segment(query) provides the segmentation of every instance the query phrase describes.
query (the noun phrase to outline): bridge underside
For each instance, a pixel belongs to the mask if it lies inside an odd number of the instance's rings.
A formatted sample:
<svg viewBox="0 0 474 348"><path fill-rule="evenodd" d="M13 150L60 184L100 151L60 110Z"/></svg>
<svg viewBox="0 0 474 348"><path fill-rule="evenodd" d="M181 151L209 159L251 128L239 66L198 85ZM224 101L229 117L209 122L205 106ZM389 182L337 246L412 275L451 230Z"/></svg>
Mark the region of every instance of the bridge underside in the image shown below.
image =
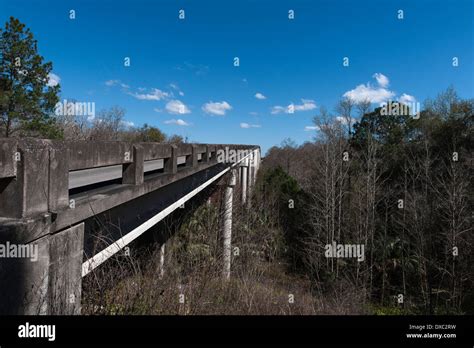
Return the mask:
<svg viewBox="0 0 474 348"><path fill-rule="evenodd" d="M84 261L91 259L99 253L104 250L104 241L110 245L114 243L118 246L114 251L122 248L129 243L122 242L125 236L132 231L138 230L141 226L149 221L167 208L172 207L167 214L162 214L156 222L157 223L169 214L177 210L186 209L186 205L190 200L207 198L215 188L215 185L219 178L216 179L200 191L193 195L192 192L217 176L225 170L227 166L219 164L167 185L131 201L127 202L109 210L85 220L84 249ZM85 265L83 272L83 276L92 270ZM147 227L138 231L143 233L154 226ZM104 258L112 256L113 252L105 253ZM185 200L185 204L175 204L181 200ZM100 239L97 238L97 233L100 233ZM136 237L142 234L137 232ZM93 266L98 266L96 262Z"/></svg>

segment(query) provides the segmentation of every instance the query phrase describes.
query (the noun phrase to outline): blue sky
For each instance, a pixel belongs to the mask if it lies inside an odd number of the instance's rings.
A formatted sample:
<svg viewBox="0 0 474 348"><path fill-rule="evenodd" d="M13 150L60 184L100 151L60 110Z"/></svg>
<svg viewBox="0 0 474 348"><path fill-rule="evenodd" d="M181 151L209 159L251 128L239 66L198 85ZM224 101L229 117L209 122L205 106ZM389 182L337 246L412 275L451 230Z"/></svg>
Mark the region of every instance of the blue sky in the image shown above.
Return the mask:
<svg viewBox="0 0 474 348"><path fill-rule="evenodd" d="M158 127L167 133L186 136L193 141L207 143L244 143L261 145L264 151L288 137L299 143L310 140L315 131L304 130L322 105L332 111L337 100L345 94L355 98L366 96L376 103L383 99L414 98L420 102L453 85L461 97L472 98L474 89L474 5L472 0L424 0L324 1L296 0L288 1L266 0L213 1L205 0L142 0L14 1L0 0L0 20L2 24L13 14L30 28L38 41L39 52L54 65L53 73L61 80L61 98L95 103L98 110L117 105L126 108L126 120L137 126L147 123ZM459 57L459 67L452 67L452 57ZM179 9L185 9L185 20L178 19ZM295 19L288 19L289 9L295 10ZM130 57L130 67L124 67L124 57ZM234 67L234 57L240 57L240 67ZM349 57L349 67L343 67L343 57ZM69 10L75 10L76 19L69 19ZM397 18L399 9L404 11L402 21ZM288 113L289 106L293 104L295 113Z"/></svg>

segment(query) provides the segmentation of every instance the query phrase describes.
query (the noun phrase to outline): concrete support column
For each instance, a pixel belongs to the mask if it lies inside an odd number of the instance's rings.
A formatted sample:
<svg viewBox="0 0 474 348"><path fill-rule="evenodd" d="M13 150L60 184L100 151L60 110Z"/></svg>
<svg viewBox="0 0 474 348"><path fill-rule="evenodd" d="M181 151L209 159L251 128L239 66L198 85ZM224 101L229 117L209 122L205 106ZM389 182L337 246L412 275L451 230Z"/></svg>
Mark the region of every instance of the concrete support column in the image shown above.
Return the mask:
<svg viewBox="0 0 474 348"><path fill-rule="evenodd" d="M245 205L247 201L247 180L248 176L247 172L248 168L245 164L242 166L241 167L241 187L242 191L241 193L242 197L241 200L243 205Z"/></svg>
<svg viewBox="0 0 474 348"><path fill-rule="evenodd" d="M233 194L233 189L236 183L236 175L235 170L231 170L229 174L228 182L225 188L224 200L223 209L223 226L222 230L223 238L223 275L224 279L230 279L231 261L231 250L232 228L232 216Z"/></svg>
<svg viewBox="0 0 474 348"><path fill-rule="evenodd" d="M159 272L159 279L163 279L164 275L165 254L165 243L163 243L160 248L160 253Z"/></svg>
<svg viewBox="0 0 474 348"><path fill-rule="evenodd" d="M22 250L22 257L17 256L4 258L0 261L0 284L3 284L0 302L0 314L27 315L49 315L64 314L69 315L80 314L81 306L82 271L83 255L84 223L68 228L53 235L46 235L31 242L26 243L19 240L0 240L1 244L8 244L10 250ZM11 227L19 232L23 228L28 228L21 223Z"/></svg>
<svg viewBox="0 0 474 348"><path fill-rule="evenodd" d="M254 170L253 163L254 161L253 156L253 152L252 152L249 157L248 164L248 179L247 177L248 185L248 196L247 203L250 207L250 198L252 193L253 185L254 182L253 181Z"/></svg>
<svg viewBox="0 0 474 348"><path fill-rule="evenodd" d="M256 181L257 174L258 168L259 157L258 156L258 152L256 149L253 154L253 159L252 168L253 166L252 175L253 185L255 185Z"/></svg>
<svg viewBox="0 0 474 348"><path fill-rule="evenodd" d="M51 296L50 310L49 313L53 315L61 314L70 315L81 314L81 308L82 272L84 237L84 222L64 231L62 231L51 236L50 249L49 285Z"/></svg>

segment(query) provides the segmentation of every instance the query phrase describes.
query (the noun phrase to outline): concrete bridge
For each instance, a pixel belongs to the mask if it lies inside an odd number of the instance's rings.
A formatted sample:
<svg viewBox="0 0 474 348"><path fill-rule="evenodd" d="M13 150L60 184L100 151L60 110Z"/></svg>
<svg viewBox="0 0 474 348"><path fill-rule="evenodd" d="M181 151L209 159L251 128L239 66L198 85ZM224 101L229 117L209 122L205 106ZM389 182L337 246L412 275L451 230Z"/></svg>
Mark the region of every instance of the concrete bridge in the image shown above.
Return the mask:
<svg viewBox="0 0 474 348"><path fill-rule="evenodd" d="M80 314L82 278L184 204L199 196L207 196L218 183L225 186L222 226L223 240L223 276L227 279L230 275L233 187L240 181L242 202L246 204L259 167L261 155L259 146L235 145L188 144L175 145L152 143L99 142L77 141L73 142L30 139L0 139L0 287L0 314ZM91 232L104 215L114 223L119 233L111 233L108 244L99 250Z"/></svg>

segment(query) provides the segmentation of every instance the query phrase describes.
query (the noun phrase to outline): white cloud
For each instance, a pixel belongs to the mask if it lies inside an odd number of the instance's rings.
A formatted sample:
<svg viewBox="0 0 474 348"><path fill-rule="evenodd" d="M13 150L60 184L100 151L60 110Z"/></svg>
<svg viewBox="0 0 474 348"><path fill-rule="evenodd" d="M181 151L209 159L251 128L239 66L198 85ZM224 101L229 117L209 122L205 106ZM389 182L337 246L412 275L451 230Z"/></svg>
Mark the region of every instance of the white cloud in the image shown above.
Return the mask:
<svg viewBox="0 0 474 348"><path fill-rule="evenodd" d="M119 80L109 80L105 82L105 85L110 87L113 86L117 85L119 82Z"/></svg>
<svg viewBox="0 0 474 348"><path fill-rule="evenodd" d="M304 130L307 131L321 130L320 129L320 127L318 126L306 126Z"/></svg>
<svg viewBox="0 0 474 348"><path fill-rule="evenodd" d="M258 112L255 112L253 111L248 113L253 116L257 116L258 114Z"/></svg>
<svg viewBox="0 0 474 348"><path fill-rule="evenodd" d="M271 114L277 114L282 112L286 112L288 108L289 107L275 106L274 106L271 111Z"/></svg>
<svg viewBox="0 0 474 348"><path fill-rule="evenodd" d="M398 101L405 104L412 103L416 102L416 98L413 96L409 95L405 93L404 93L399 97Z"/></svg>
<svg viewBox="0 0 474 348"><path fill-rule="evenodd" d="M207 103L202 106L202 110L210 114L221 116L225 115L227 111L232 109L231 105L225 101L219 102L212 102L212 101Z"/></svg>
<svg viewBox="0 0 474 348"><path fill-rule="evenodd" d="M382 87L373 87L369 83L365 84L360 84L355 88L349 91L345 92L343 96L350 99L355 102L361 102L368 101L372 103L380 103L385 101L393 97L395 93L389 90Z"/></svg>
<svg viewBox="0 0 474 348"><path fill-rule="evenodd" d="M189 108L182 102L178 100L171 100L166 104L165 108L168 113L175 114L188 114L191 112Z"/></svg>
<svg viewBox="0 0 474 348"><path fill-rule="evenodd" d="M134 125L134 123L130 121L121 121L122 124L126 127L133 127Z"/></svg>
<svg viewBox="0 0 474 348"><path fill-rule="evenodd" d="M123 88L128 89L129 87L129 85L123 83L119 80L109 80L105 82L105 85L109 87L117 86L121 86Z"/></svg>
<svg viewBox="0 0 474 348"><path fill-rule="evenodd" d="M142 100L153 100L158 101L165 98L169 97L169 93L161 91L160 89L154 88L153 88L151 92L152 93L128 93L137 99Z"/></svg>
<svg viewBox="0 0 474 348"><path fill-rule="evenodd" d="M376 79L380 87L385 88L389 85L389 78L384 75L380 73L375 73L372 77Z"/></svg>
<svg viewBox="0 0 474 348"><path fill-rule="evenodd" d="M184 94L180 89L178 85L173 83L170 83L169 86L173 89L177 91L180 96L184 96Z"/></svg>
<svg viewBox="0 0 474 348"><path fill-rule="evenodd" d="M290 114L299 111L307 111L315 109L317 106L314 100L308 99L301 99L302 104L296 104L292 103L285 107L281 106L274 106L271 111L271 114L287 113Z"/></svg>
<svg viewBox="0 0 474 348"><path fill-rule="evenodd" d="M173 119L169 120L163 122L166 124L174 124L180 126L189 126L190 124L181 119Z"/></svg>
<svg viewBox="0 0 474 348"><path fill-rule="evenodd" d="M302 99L300 100L304 103L300 105L295 105L295 111L306 111L315 109L317 107L314 101L315 100L306 99Z"/></svg>
<svg viewBox="0 0 474 348"><path fill-rule="evenodd" d="M260 128L261 126L262 125L252 124L244 123L240 123L240 128L248 129L249 128Z"/></svg>
<svg viewBox="0 0 474 348"><path fill-rule="evenodd" d="M54 87L58 85L61 79L59 76L53 73L49 73L48 75L48 79L47 86L50 87Z"/></svg>
<svg viewBox="0 0 474 348"><path fill-rule="evenodd" d="M257 92L255 95L255 98L262 100L266 99L266 95L265 97L262 93Z"/></svg>

